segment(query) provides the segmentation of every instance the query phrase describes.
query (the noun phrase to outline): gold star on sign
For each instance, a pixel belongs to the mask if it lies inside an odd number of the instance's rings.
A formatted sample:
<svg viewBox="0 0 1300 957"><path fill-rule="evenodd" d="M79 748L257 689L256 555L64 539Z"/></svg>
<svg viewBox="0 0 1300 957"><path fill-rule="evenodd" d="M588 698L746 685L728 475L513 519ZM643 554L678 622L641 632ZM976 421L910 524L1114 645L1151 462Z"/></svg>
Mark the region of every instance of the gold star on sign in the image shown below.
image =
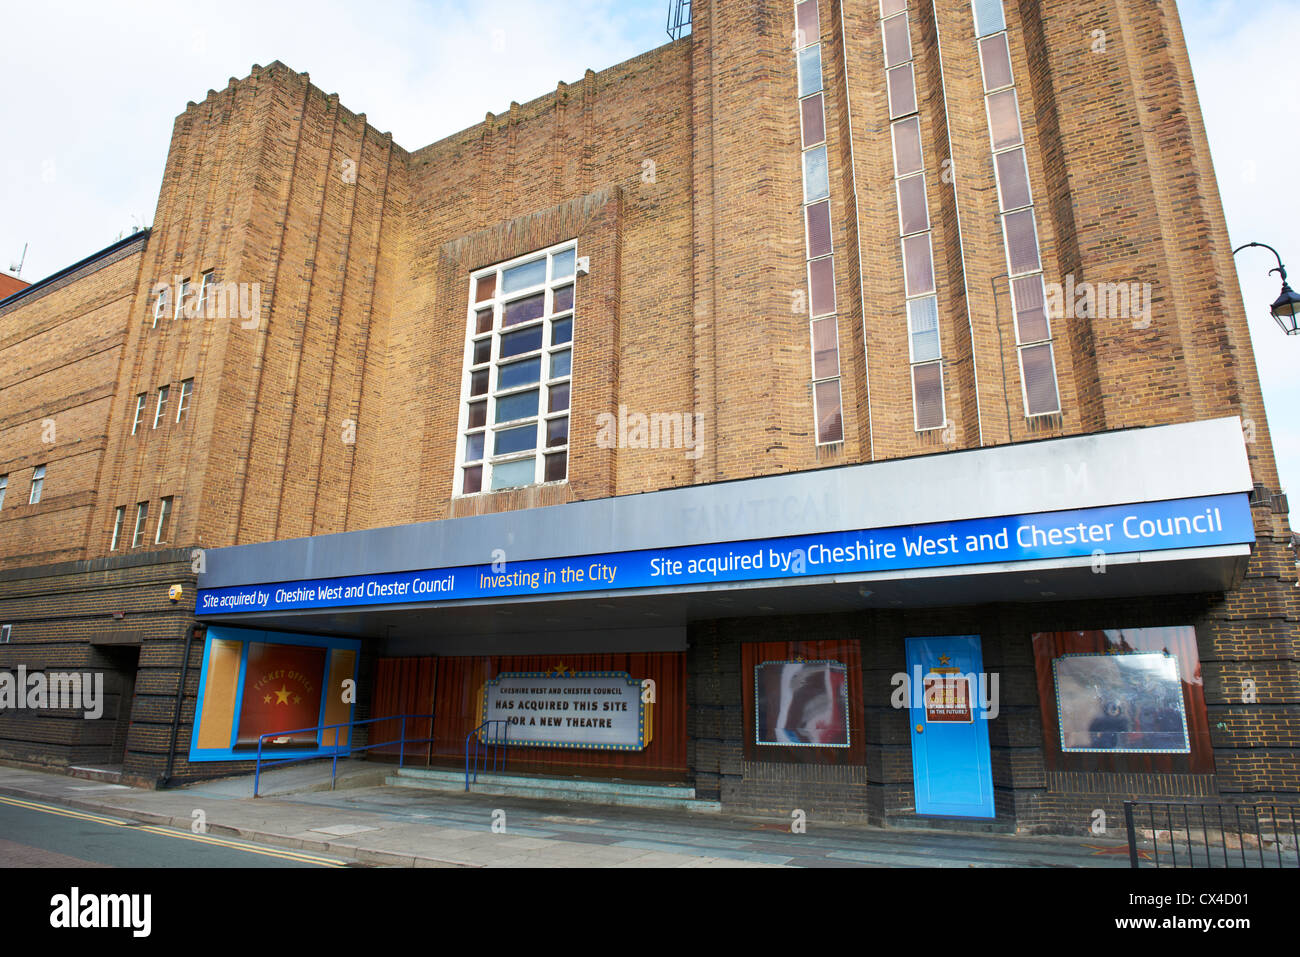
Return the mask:
<svg viewBox="0 0 1300 957"><path fill-rule="evenodd" d="M289 702L290 693L284 684L281 689L275 692L276 698L276 704L283 703L287 705Z"/></svg>
<svg viewBox="0 0 1300 957"><path fill-rule="evenodd" d="M273 697L269 694L264 696L264 703L271 703Z"/></svg>
<svg viewBox="0 0 1300 957"><path fill-rule="evenodd" d="M296 704L300 704L302 700L300 696L296 695L294 697L294 703Z"/></svg>
<svg viewBox="0 0 1300 957"><path fill-rule="evenodd" d="M951 660L950 656L945 654L940 656L940 664L947 665Z"/></svg>
<svg viewBox="0 0 1300 957"><path fill-rule="evenodd" d="M558 675L566 674L569 670L567 666L563 664L561 664L554 667L552 671Z"/></svg>

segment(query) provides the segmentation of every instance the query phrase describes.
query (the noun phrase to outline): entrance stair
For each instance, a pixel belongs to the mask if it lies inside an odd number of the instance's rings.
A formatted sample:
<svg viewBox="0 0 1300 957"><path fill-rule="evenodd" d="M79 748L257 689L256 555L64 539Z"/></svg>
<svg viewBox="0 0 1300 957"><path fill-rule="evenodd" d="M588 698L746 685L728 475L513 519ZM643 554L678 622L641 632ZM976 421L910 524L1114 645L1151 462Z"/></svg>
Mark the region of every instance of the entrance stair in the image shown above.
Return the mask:
<svg viewBox="0 0 1300 957"><path fill-rule="evenodd" d="M697 812L716 813L721 810L720 802L697 799L693 787L681 785L645 784L620 780L602 780L520 775L495 772L480 772L476 781L470 782L470 791L479 794L646 808L674 808ZM458 770L403 767L387 777L386 785L449 792L465 793L465 773Z"/></svg>

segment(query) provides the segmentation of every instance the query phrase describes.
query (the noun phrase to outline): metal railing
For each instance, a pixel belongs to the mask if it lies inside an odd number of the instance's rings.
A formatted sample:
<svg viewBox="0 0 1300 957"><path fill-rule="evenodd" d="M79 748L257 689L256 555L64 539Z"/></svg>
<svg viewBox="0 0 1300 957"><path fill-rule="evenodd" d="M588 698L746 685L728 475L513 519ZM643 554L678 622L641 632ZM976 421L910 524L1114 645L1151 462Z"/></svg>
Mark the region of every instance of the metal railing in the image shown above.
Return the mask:
<svg viewBox="0 0 1300 957"><path fill-rule="evenodd" d="M1297 840L1297 806L1125 801L1124 809L1131 867L1232 868L1300 868L1300 847Z"/></svg>
<svg viewBox="0 0 1300 957"><path fill-rule="evenodd" d="M267 732L259 737L255 770L254 798L259 796L261 770L286 764L332 758L330 789L335 789L338 758L348 756L354 751L365 751L397 744L399 749L399 768L404 764L406 743L434 743L434 737L408 739L405 733L406 719L418 720L429 719L432 732L433 713L387 716L363 720L284 731ZM330 752L290 758L270 760L263 760L263 745L267 738L279 738L313 731L322 732L334 729L334 744ZM398 741L388 740L358 746L351 743L353 738L351 728L389 721L400 721ZM340 730L348 727L347 744L340 745ZM329 747L322 742L321 747Z"/></svg>
<svg viewBox="0 0 1300 957"><path fill-rule="evenodd" d="M501 749L508 748L508 738L509 722L504 719L493 719L484 722L469 732L465 744L465 790L469 792L471 781L471 769L469 752L470 738L474 740L473 782L476 783L479 770L479 758L480 732L492 725L502 725L504 729L502 740L493 739L483 743L483 769L486 774L487 746L491 746L493 754L492 761L492 770L494 774L497 770L497 757ZM500 767L504 772L505 766L505 755L501 755Z"/></svg>

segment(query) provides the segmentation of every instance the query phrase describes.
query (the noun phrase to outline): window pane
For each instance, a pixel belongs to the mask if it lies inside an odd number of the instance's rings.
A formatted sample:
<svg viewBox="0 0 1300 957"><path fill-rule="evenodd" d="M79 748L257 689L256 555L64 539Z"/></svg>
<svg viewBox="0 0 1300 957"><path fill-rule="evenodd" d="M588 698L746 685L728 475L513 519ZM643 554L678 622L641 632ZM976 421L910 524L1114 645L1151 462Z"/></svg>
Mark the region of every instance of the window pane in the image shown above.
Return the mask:
<svg viewBox="0 0 1300 957"><path fill-rule="evenodd" d="M551 345L557 345L570 342L572 338L572 318L565 319L552 323L552 338Z"/></svg>
<svg viewBox="0 0 1300 957"><path fill-rule="evenodd" d="M562 352L552 354L551 358L550 373L550 378L554 379L566 377L571 374L571 350L566 350Z"/></svg>
<svg viewBox="0 0 1300 957"><path fill-rule="evenodd" d="M913 367L914 403L917 429L941 428L944 424L942 378L942 367L940 362Z"/></svg>
<svg viewBox="0 0 1300 957"><path fill-rule="evenodd" d="M534 390L529 392L508 396L497 401L495 423L501 423L530 417L537 415L539 396L538 391Z"/></svg>
<svg viewBox="0 0 1300 957"><path fill-rule="evenodd" d="M1042 275L1014 280L1012 284L1019 342L1033 342L1049 338L1050 334L1048 319L1046 315Z"/></svg>
<svg viewBox="0 0 1300 957"><path fill-rule="evenodd" d="M493 327L493 322L494 310L490 308L478 311L476 315L476 334L482 334L490 331Z"/></svg>
<svg viewBox="0 0 1300 957"><path fill-rule="evenodd" d="M885 67L892 67L912 59L908 19L906 15L900 15L883 21L883 29L885 52Z"/></svg>
<svg viewBox="0 0 1300 957"><path fill-rule="evenodd" d="M571 285L555 289L553 295L553 313L561 313L569 310L573 307L574 299L574 287Z"/></svg>
<svg viewBox="0 0 1300 957"><path fill-rule="evenodd" d="M571 248L562 252L556 253L552 258L552 280L568 278L574 274L576 259L576 249Z"/></svg>
<svg viewBox="0 0 1300 957"><path fill-rule="evenodd" d="M515 363L499 366L497 389L504 390L540 382L541 373L541 356Z"/></svg>
<svg viewBox="0 0 1300 957"><path fill-rule="evenodd" d="M822 91L821 52L820 44L816 44L805 49L798 54L798 94L800 98Z"/></svg>
<svg viewBox="0 0 1300 957"><path fill-rule="evenodd" d="M501 336L499 358L508 358L540 349L542 344L543 326L539 325L534 327Z"/></svg>
<svg viewBox="0 0 1300 957"><path fill-rule="evenodd" d="M826 149L824 145L804 152L804 169L805 203L811 202L829 197L829 188Z"/></svg>
<svg viewBox="0 0 1300 957"><path fill-rule="evenodd" d="M544 314L545 293L538 294L511 302L504 306L502 324L503 328L540 318Z"/></svg>
<svg viewBox="0 0 1300 957"><path fill-rule="evenodd" d="M476 284L476 293L475 302L484 302L494 297L496 288L497 277L495 272L489 275L479 278Z"/></svg>
<svg viewBox="0 0 1300 957"><path fill-rule="evenodd" d="M805 149L825 141L825 128L823 96L818 94L801 101L802 131L802 144Z"/></svg>
<svg viewBox="0 0 1300 957"><path fill-rule="evenodd" d="M1012 88L987 96L992 145L995 151L1021 144L1022 139L1016 90Z"/></svg>
<svg viewBox="0 0 1300 957"><path fill-rule="evenodd" d="M1038 271L1041 268L1033 209L1028 209L1009 214L1004 217L1004 230L1008 254L1009 267L1012 275Z"/></svg>
<svg viewBox="0 0 1300 957"><path fill-rule="evenodd" d="M881 16L886 17L903 12L906 8L906 0L882 0L881 5Z"/></svg>
<svg viewBox="0 0 1300 957"><path fill-rule="evenodd" d="M941 355L938 325L937 300L934 296L908 302L909 324L911 335L912 353L911 358L913 362L924 362L939 359Z"/></svg>
<svg viewBox="0 0 1300 957"><path fill-rule="evenodd" d="M546 280L547 261L544 257L512 268L504 271L502 275L502 293L509 293L543 284Z"/></svg>
<svg viewBox="0 0 1300 957"><path fill-rule="evenodd" d="M897 184L901 234L906 235L926 230L930 225L928 216L924 175L916 175L899 180Z"/></svg>
<svg viewBox="0 0 1300 957"><path fill-rule="evenodd" d="M982 37L1005 29L1005 23L1002 0L973 0L977 36Z"/></svg>
<svg viewBox="0 0 1300 957"><path fill-rule="evenodd" d="M837 379L826 382L818 383L815 387L815 412L817 424L817 440L820 444L843 441L840 383Z"/></svg>
<svg viewBox="0 0 1300 957"><path fill-rule="evenodd" d="M810 262L809 267L810 308L812 317L835 313L836 309L833 256Z"/></svg>
<svg viewBox="0 0 1300 957"><path fill-rule="evenodd" d="M497 456L520 452L536 448L537 436L537 429L535 425L529 425L523 427L496 432L494 436L493 455Z"/></svg>
<svg viewBox="0 0 1300 957"><path fill-rule="evenodd" d="M1047 344L1028 347L1021 351L1021 364L1026 396L1027 414L1034 415L1051 413L1059 411L1059 400L1054 369L1052 346Z"/></svg>
<svg viewBox="0 0 1300 957"><path fill-rule="evenodd" d="M565 479L567 468L567 452L561 452L556 454L546 455L545 460L545 481L561 481Z"/></svg>
<svg viewBox="0 0 1300 957"><path fill-rule="evenodd" d="M917 111L915 80L911 63L889 70L887 74L890 111L891 118L903 116Z"/></svg>
<svg viewBox="0 0 1300 957"><path fill-rule="evenodd" d="M518 461L494 466L492 470L491 487L494 490L530 485L534 482L536 469L535 458L531 457Z"/></svg>
<svg viewBox="0 0 1300 957"><path fill-rule="evenodd" d="M1013 83L1007 38L1005 34L983 39L979 44L984 80L984 88L986 92L1010 85Z"/></svg>
<svg viewBox="0 0 1300 957"><path fill-rule="evenodd" d="M997 154L995 158L999 185L1004 210L1018 209L1030 205L1031 199L1024 149L1016 149L1003 153Z"/></svg>
<svg viewBox="0 0 1300 957"><path fill-rule="evenodd" d="M463 494L472 494L480 492L482 487L482 466L476 466L464 469Z"/></svg>
<svg viewBox="0 0 1300 957"><path fill-rule="evenodd" d="M487 414L486 411L486 401L482 401L469 404L468 424L468 428L482 428L486 423Z"/></svg>
<svg viewBox="0 0 1300 957"><path fill-rule="evenodd" d="M491 338L477 341L473 345L473 352L472 365L480 365L489 361L491 357Z"/></svg>
<svg viewBox="0 0 1300 957"><path fill-rule="evenodd" d="M470 395L473 396L485 395L488 389L489 377L489 369L485 369L471 373L471 386Z"/></svg>
<svg viewBox="0 0 1300 957"><path fill-rule="evenodd" d="M568 445L568 431L569 421L568 417L547 421L547 448Z"/></svg>
<svg viewBox="0 0 1300 957"><path fill-rule="evenodd" d="M933 266L931 256L930 238L927 232L903 239L906 295L910 297L934 291Z"/></svg>
<svg viewBox="0 0 1300 957"><path fill-rule="evenodd" d="M466 437L465 456L465 462L474 462L483 459L484 443L484 433L476 433Z"/></svg>
<svg viewBox="0 0 1300 957"><path fill-rule="evenodd" d="M570 396L570 383L564 383L564 384L553 386L549 388L548 412L552 413L566 410L569 408Z"/></svg>
<svg viewBox="0 0 1300 957"><path fill-rule="evenodd" d="M817 258L829 254L832 249L830 222L830 202L821 202L807 207L806 214L808 258Z"/></svg>
<svg viewBox="0 0 1300 957"><path fill-rule="evenodd" d="M810 324L813 355L813 379L822 379L834 377L839 375L838 361L837 320L833 317L814 321Z"/></svg>
<svg viewBox="0 0 1300 957"><path fill-rule="evenodd" d="M911 173L919 172L922 168L922 157L919 118L913 117L893 124L896 175L901 176Z"/></svg>
<svg viewBox="0 0 1300 957"><path fill-rule="evenodd" d="M819 41L820 33L818 19L818 5L817 0L804 0L796 5L796 23L801 35L798 39L799 47Z"/></svg>

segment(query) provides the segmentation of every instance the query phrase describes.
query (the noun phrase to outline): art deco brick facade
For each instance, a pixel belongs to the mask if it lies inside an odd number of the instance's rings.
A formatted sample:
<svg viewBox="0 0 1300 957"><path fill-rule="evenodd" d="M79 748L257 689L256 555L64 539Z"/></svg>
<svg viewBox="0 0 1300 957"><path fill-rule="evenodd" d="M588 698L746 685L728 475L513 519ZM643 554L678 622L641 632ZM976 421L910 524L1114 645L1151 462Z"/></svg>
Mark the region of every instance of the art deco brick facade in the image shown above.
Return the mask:
<svg viewBox="0 0 1300 957"><path fill-rule="evenodd" d="M1060 317L1053 328L1060 413L1026 416L978 48L969 1L923 0L908 5L944 361L945 428L915 428L904 279L879 4L844 0L819 4L844 441L816 443L807 314L797 307L807 282L793 4L788 0L696 3L692 35L570 84L413 152L278 61L212 92L177 116L153 226L63 280L0 304L0 471L10 478L0 517L0 568L19 571L0 589L0 615L57 642L51 593L19 582L55 581L78 561L77 573L128 587L115 558L156 548L212 548L417 522L821 467L1236 415L1246 423L1259 543L1240 589L1178 604L1178 617L1197 621L1222 792L1244 793L1300 789L1295 572L1285 516L1266 505L1280 485L1208 146L1174 4L1140 0L1007 0L1006 25L1046 281L1151 284L1151 322L1124 316ZM470 272L572 238L591 269L578 283L568 482L456 499L453 486ZM828 769L825 783L790 783L777 770L743 767L735 699L741 640L725 620L692 630L693 764L700 790L771 810L800 795L880 821L911 801L904 717L872 707L867 767ZM1053 794L1032 755L1042 738L1032 673L1015 694L994 735L1000 801L1031 822L1058 824L1101 798ZM705 451L697 458L598 447L597 416L619 408L702 415ZM209 273L261 303L255 316L155 318L156 288ZM862 643L868 679L895 669L905 615L827 624ZM990 666L1033 671L1024 607L987 609ZM1035 611L1112 628L1160 615L1138 602L1122 622L1108 608L1035 606ZM111 546L119 507L130 524L138 502L152 502L144 547ZM151 427L157 392L194 381L188 415ZM167 611L141 625L141 669L153 644L193 620ZM1231 684L1248 671L1259 684L1258 703L1242 705ZM174 501L170 535L153 545L161 498ZM42 501L26 505L35 465L48 464ZM136 696L136 725L162 720L153 702ZM139 778L162 776L160 757L136 765ZM14 648L0 647L0 667L27 660ZM132 433L139 394L149 422ZM70 740L50 757L81 754Z"/></svg>

